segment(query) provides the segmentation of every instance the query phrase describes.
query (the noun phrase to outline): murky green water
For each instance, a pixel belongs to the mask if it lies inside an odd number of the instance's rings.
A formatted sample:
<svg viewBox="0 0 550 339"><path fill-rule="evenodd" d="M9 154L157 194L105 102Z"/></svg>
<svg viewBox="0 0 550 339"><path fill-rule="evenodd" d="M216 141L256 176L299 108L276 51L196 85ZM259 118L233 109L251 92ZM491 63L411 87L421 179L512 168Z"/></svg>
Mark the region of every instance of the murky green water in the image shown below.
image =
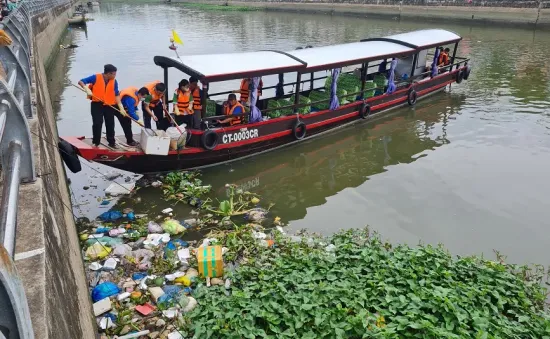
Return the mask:
<svg viewBox="0 0 550 339"><path fill-rule="evenodd" d="M292 228L307 228L327 234L341 228L361 227L367 224L393 242L424 243L443 243L455 254L484 253L490 257L494 248L507 255L512 262L536 262L547 264L550 242L550 179L550 95L549 72L550 35L526 30L409 23L317 15L253 12L223 12L203 11L177 6L104 4L92 16L87 31L72 30L68 38L81 47L63 52L53 70L55 74L67 74L65 85L55 90L61 94L58 126L61 135L91 135L91 120L88 103L80 92L67 84L102 69L104 63L114 63L119 69L118 78L121 86L138 86L162 76L162 70L152 63L153 55L173 53L167 48L171 29L175 28L185 41L182 54L194 54L273 49L287 50L306 45L328 45L423 28L438 27L454 30L465 38L459 53L473 58L474 72L468 81L418 104L414 109L401 109L385 119L352 127L296 147L284 149L244 161L205 170L203 179L213 185L220 197L225 195L224 183L232 182L261 194L264 201L275 202L273 213L290 222ZM100 207L97 198L107 185L88 169L71 177L77 214L93 217L113 206ZM155 213L168 205L160 199L160 190L150 188L139 191L143 202L132 206ZM178 216L185 216L186 207L177 207ZM180 78L172 76L170 89ZM50 76L54 84L59 76ZM110 170L99 166L101 173ZM66 55L69 64L61 62ZM98 186L84 190L89 184Z"/></svg>

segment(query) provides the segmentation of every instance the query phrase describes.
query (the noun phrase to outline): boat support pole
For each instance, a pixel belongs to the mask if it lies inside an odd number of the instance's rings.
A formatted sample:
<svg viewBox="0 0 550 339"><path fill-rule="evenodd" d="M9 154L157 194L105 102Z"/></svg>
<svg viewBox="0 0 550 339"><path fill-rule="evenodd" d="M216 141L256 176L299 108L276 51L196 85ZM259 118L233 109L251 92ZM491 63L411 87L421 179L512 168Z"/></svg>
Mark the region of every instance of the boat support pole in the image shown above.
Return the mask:
<svg viewBox="0 0 550 339"><path fill-rule="evenodd" d="M297 74L296 87L296 89L294 93L295 95L294 105L293 112L296 113L297 113L297 109L296 107L299 103L300 86L301 78L301 74L299 71Z"/></svg>
<svg viewBox="0 0 550 339"><path fill-rule="evenodd" d="M364 99L364 93L366 82L366 77L368 69L368 62L362 64L361 73L361 93L360 95L361 99Z"/></svg>
<svg viewBox="0 0 550 339"><path fill-rule="evenodd" d="M458 42L456 42L454 48L453 55L451 59L451 66L449 70L449 72L451 72L453 67L454 67L455 60L458 46ZM457 68L458 70L458 65Z"/></svg>
<svg viewBox="0 0 550 339"><path fill-rule="evenodd" d="M163 68L164 74L164 81L165 89L164 98L164 102L166 106L167 109L168 107L168 68L166 67ZM175 104L174 102L173 104Z"/></svg>
<svg viewBox="0 0 550 339"><path fill-rule="evenodd" d="M418 53L414 54L413 63L410 76L411 84L412 84L413 79L414 75L418 60Z"/></svg>

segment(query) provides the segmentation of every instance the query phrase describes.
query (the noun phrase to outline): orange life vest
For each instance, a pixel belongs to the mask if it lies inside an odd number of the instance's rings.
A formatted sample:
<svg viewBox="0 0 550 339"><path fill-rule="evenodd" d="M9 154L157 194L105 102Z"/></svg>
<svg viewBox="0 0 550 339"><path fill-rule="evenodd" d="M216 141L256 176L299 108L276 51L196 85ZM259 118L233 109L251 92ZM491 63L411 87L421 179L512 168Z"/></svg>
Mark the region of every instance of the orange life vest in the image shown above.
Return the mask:
<svg viewBox="0 0 550 339"><path fill-rule="evenodd" d="M200 91L198 87L198 86L192 91L193 101L193 110L202 110L202 99L200 95Z"/></svg>
<svg viewBox="0 0 550 339"><path fill-rule="evenodd" d="M106 105L112 105L116 104L115 85L115 79L109 80L107 84L105 84L105 80L102 73L96 74L96 79L95 83L91 87L93 95L91 99L94 102L102 102Z"/></svg>
<svg viewBox="0 0 550 339"><path fill-rule="evenodd" d="M237 101L235 105L231 107L227 106L224 107L225 115L229 116L233 116L233 113L236 107L241 107L241 113L239 114L243 114L245 113L245 109L243 105L238 102ZM234 118L230 123L230 125L242 124L242 116L234 116Z"/></svg>
<svg viewBox="0 0 550 339"><path fill-rule="evenodd" d="M438 59L438 66L442 66L447 65L449 61L449 57L447 53L445 52L441 52Z"/></svg>
<svg viewBox="0 0 550 339"><path fill-rule="evenodd" d="M180 113L181 114L185 113L189 114L193 114L195 112L191 109L189 109L190 105L190 91L188 91L184 92L179 89L176 89L177 97L177 106Z"/></svg>
<svg viewBox="0 0 550 339"><path fill-rule="evenodd" d="M155 87L160 81L156 80L158 81L154 81L144 86L145 87L147 88L152 98L150 104L149 102L149 107L152 108L156 106L158 102L162 99L162 96L159 96L156 91L155 88Z"/></svg>
<svg viewBox="0 0 550 339"><path fill-rule="evenodd" d="M120 90L120 95L121 101L125 96L129 96L135 100L135 107L137 107L139 102L139 100L136 94L136 93L138 90L138 88L134 87L128 87L121 91Z"/></svg>
<svg viewBox="0 0 550 339"><path fill-rule="evenodd" d="M240 91L239 89L240 97L240 102L247 102L249 97L249 87L250 83L247 79L243 79L241 82ZM261 78L257 89L258 97L262 95L263 82Z"/></svg>

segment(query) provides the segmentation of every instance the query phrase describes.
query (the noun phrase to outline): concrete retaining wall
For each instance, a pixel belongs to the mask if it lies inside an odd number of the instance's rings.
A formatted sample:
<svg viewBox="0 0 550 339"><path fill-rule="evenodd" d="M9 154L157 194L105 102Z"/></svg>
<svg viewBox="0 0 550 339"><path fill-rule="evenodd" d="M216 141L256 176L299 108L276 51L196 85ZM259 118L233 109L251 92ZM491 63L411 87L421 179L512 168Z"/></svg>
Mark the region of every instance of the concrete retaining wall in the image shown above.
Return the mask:
<svg viewBox="0 0 550 339"><path fill-rule="evenodd" d="M550 2L542 2L540 6L516 8L512 7L460 6L409 5L371 4L377 0L358 1L358 2L346 0L337 2L325 0L303 1L286 0L282 1L248 1L244 0L238 1L184 0L171 0L172 3L197 3L222 5L226 3L230 6L246 6L260 8L267 11L282 11L352 16L356 17L419 21L419 20L437 22L442 21L473 25L497 25L515 27L520 26L550 29L550 8L547 8Z"/></svg>
<svg viewBox="0 0 550 339"><path fill-rule="evenodd" d="M66 30L68 14L72 14L73 4L68 4L56 7L36 16L32 20L33 42L32 63L33 83L33 103L37 116L29 121L33 139L36 167L38 178L35 183L23 185L20 191L17 235L15 256L17 269L25 287L34 329L35 338L64 339L96 338L95 321L92 312L76 228L73 219L65 170L57 148L58 136L56 123L48 89L45 66L55 55L59 48L58 42Z"/></svg>

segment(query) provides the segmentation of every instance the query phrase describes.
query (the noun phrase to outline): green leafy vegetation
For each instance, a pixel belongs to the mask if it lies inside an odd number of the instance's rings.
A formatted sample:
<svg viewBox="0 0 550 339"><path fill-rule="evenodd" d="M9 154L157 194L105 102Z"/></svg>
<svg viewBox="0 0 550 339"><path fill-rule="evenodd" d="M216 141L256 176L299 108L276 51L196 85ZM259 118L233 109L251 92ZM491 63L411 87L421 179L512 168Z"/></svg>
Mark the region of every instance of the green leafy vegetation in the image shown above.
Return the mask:
<svg viewBox="0 0 550 339"><path fill-rule="evenodd" d="M311 101L311 106L316 108L319 110L324 110L329 108L330 94L327 92L316 91L312 91L311 93L310 91L309 97ZM324 100L323 102L319 102L317 101L322 101L320 100Z"/></svg>
<svg viewBox="0 0 550 339"><path fill-rule="evenodd" d="M171 172L163 178L163 192L164 198L168 201L172 200L176 203L181 202L188 203L193 206L199 205L203 196L210 192L212 186L208 185L203 185L203 181L199 179L201 173L192 171L188 172L181 171L179 172Z"/></svg>
<svg viewBox="0 0 550 339"><path fill-rule="evenodd" d="M299 338L547 338L550 334L550 314L545 309L546 289L541 286L545 271L539 267L529 268L490 261L477 257L464 257L454 258L442 247L422 246L411 248L407 246L392 247L364 229L341 232L327 238L305 236L299 240L274 232L275 247L263 247L253 235L254 231L244 225L232 231L215 234L219 244L229 248L229 259L238 261L238 267L227 274L232 280L231 295L222 286L198 287L194 295L200 302L200 306L187 315L183 332L196 338L282 338L286 337Z"/></svg>

